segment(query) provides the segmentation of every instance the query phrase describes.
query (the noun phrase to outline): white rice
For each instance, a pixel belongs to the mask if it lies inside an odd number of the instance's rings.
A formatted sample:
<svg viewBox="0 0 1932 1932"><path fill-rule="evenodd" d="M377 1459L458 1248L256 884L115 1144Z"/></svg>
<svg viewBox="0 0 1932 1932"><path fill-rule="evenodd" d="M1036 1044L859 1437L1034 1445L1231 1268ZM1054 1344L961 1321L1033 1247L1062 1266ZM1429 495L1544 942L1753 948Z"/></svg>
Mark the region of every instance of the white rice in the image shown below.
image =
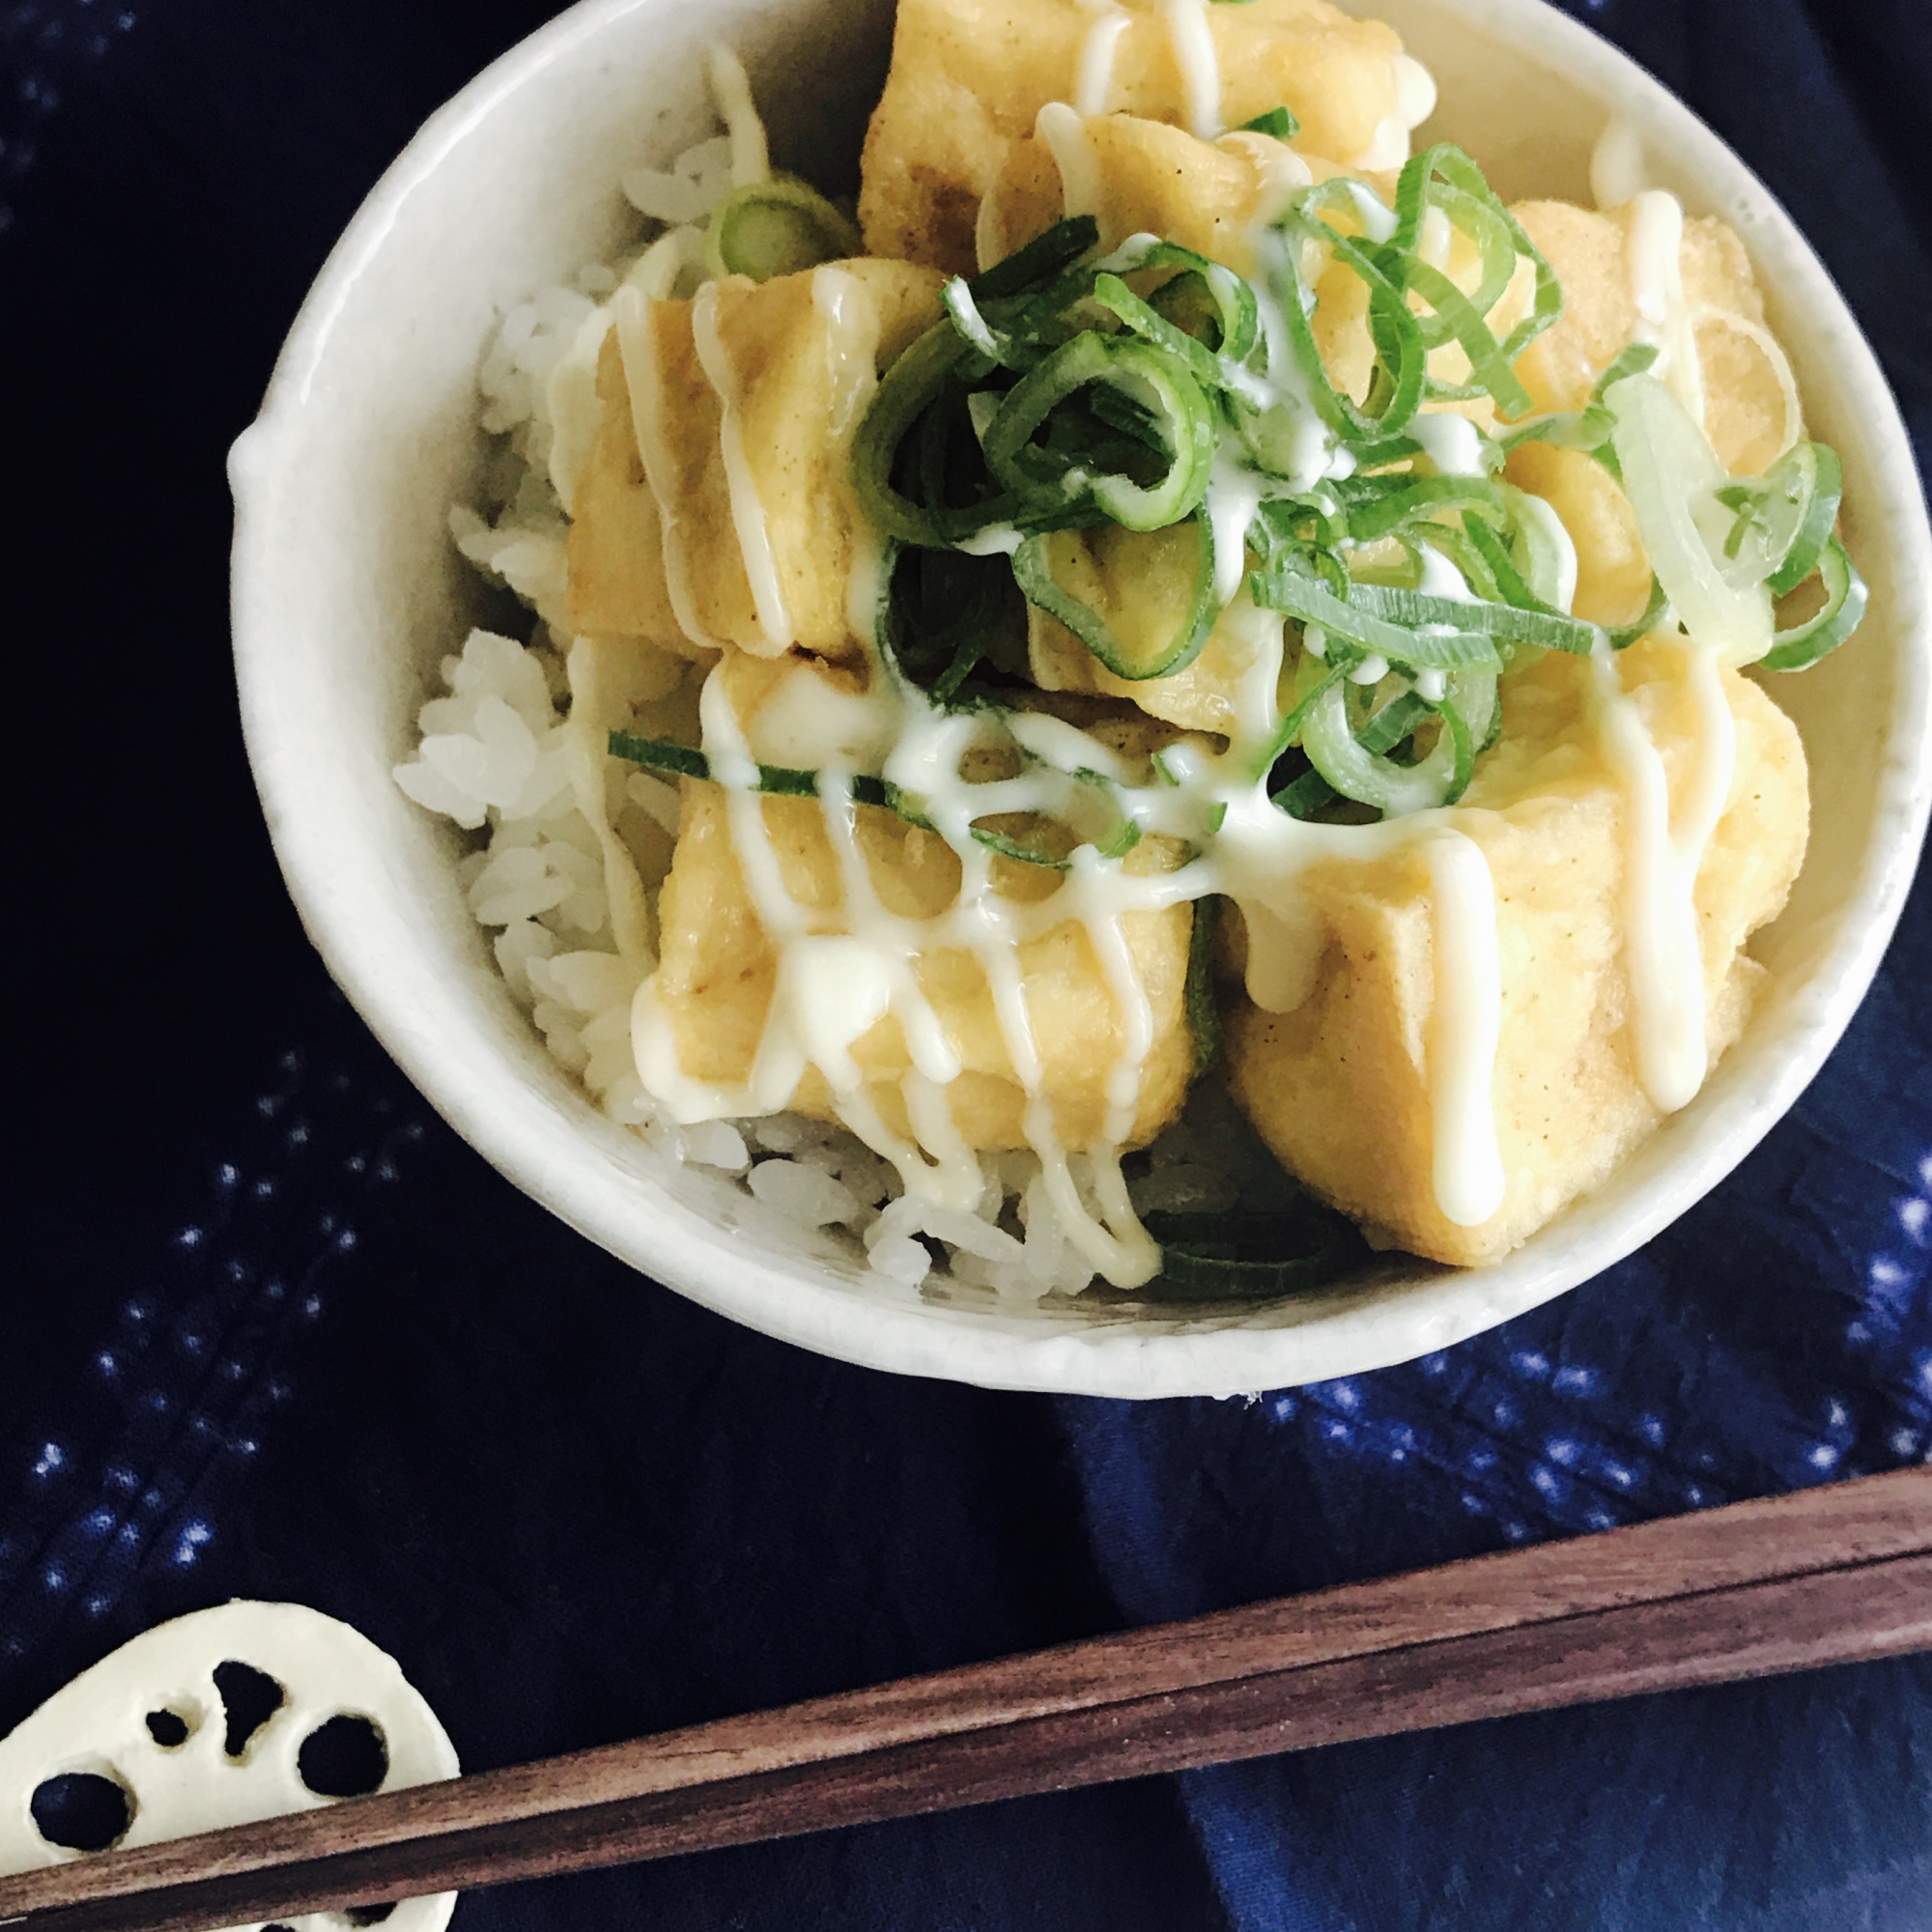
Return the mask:
<svg viewBox="0 0 1932 1932"><path fill-rule="evenodd" d="M730 185L730 143L721 136L687 152L668 172L634 171L622 177L626 195L652 221L681 222L641 257L591 266L506 315L479 371L481 427L498 441L475 506L456 505L448 520L459 552L535 613L527 643L479 628L440 668L446 692L420 708L417 754L393 774L410 798L479 838L457 873L513 998L527 1011L553 1056L607 1112L668 1158L720 1170L784 1223L841 1234L876 1276L904 1290L986 1292L1020 1305L1087 1290L1094 1273L1065 1234L1030 1151L980 1155L985 1185L976 1212L947 1209L905 1196L896 1172L844 1128L793 1115L678 1127L642 1089L633 1062L629 1011L649 959L628 957L612 920L607 840L583 810L570 754L570 638L564 626L566 490L595 416L594 370L605 323L599 304L629 275L689 277L701 220ZM1137 1210L1224 1211L1235 1205L1247 1148L1213 1143L1243 1136L1223 1095L1206 1085L1129 1185ZM680 807L676 789L601 753L607 822L643 885L654 931L657 891L668 869ZM668 651L645 664L643 688L628 691L633 729L667 736L693 711L699 670Z"/></svg>

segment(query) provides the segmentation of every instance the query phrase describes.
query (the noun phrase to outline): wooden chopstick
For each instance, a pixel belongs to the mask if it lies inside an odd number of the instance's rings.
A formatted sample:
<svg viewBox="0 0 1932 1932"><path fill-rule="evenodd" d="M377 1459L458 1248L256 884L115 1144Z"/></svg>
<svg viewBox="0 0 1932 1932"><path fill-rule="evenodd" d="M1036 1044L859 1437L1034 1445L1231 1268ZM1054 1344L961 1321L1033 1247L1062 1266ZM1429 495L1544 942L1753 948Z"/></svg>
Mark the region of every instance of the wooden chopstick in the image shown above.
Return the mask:
<svg viewBox="0 0 1932 1932"><path fill-rule="evenodd" d="M1315 1593L692 1727L686 1730L0 1879L0 1923L44 1932L187 1932L603 1866L1408 1730L1932 1648L1932 1469L1919 1468Z"/></svg>

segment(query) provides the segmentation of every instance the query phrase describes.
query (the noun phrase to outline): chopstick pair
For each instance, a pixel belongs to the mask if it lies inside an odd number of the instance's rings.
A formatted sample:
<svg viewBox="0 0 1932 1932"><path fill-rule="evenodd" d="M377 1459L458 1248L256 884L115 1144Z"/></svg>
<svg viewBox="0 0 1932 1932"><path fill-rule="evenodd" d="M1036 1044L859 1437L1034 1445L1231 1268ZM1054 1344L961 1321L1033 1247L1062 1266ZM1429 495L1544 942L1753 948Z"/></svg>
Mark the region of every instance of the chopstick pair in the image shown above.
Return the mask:
<svg viewBox="0 0 1932 1932"><path fill-rule="evenodd" d="M187 1932L577 1871L1392 1733L1932 1648L1932 1470L1919 1468L1295 1597L688 1728L676 1732L0 1879L0 1924L43 1932Z"/></svg>

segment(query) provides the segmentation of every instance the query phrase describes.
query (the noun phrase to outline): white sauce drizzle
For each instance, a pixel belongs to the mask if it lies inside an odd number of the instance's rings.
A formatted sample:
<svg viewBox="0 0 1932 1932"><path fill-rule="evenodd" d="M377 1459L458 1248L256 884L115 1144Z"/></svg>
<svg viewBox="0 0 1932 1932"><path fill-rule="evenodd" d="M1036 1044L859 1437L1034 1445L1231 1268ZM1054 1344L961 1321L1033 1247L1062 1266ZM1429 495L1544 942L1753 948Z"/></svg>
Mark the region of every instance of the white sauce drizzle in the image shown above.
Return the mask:
<svg viewBox="0 0 1932 1932"><path fill-rule="evenodd" d="M1422 550L1420 578L1417 587L1421 594L1463 602L1477 601L1461 572L1449 558L1432 546L1425 545Z"/></svg>
<svg viewBox="0 0 1932 1932"><path fill-rule="evenodd" d="M705 283L692 302L693 337L700 364L720 401L722 416L720 438L733 526L753 598L756 618L766 645L773 651L788 648L795 640L795 631L783 598L767 520L744 442L734 369L721 338L718 320L719 284Z"/></svg>
<svg viewBox="0 0 1932 1932"><path fill-rule="evenodd" d="M834 439L842 441L860 421L877 387L877 362L882 327L879 311L856 274L836 265L823 265L812 271L813 306L825 322L828 369L832 402L830 429Z"/></svg>
<svg viewBox="0 0 1932 1932"><path fill-rule="evenodd" d="M1265 485L1262 474L1237 460L1225 440L1215 459L1204 506L1212 535L1214 565L1214 596L1223 607L1234 603L1247 571L1246 533L1261 503Z"/></svg>
<svg viewBox="0 0 1932 1932"><path fill-rule="evenodd" d="M1085 118L1111 112L1115 66L1120 39L1130 25L1132 16L1113 0L1082 0L1097 16L1084 40L1073 99L1076 111Z"/></svg>
<svg viewBox="0 0 1932 1932"><path fill-rule="evenodd" d="M1657 347L1660 355L1651 372L1672 391L1701 429L1704 423L1704 391L1693 320L1685 296L1682 272L1684 211L1677 197L1663 190L1646 189L1632 201L1627 248L1632 293L1638 319L1634 340Z"/></svg>
<svg viewBox="0 0 1932 1932"><path fill-rule="evenodd" d="M1579 577L1579 558L1569 530L1551 505L1543 498L1524 491L1515 499L1520 520L1540 537L1554 564L1555 581L1549 588L1548 601L1566 614L1573 612Z"/></svg>
<svg viewBox="0 0 1932 1932"><path fill-rule="evenodd" d="M1698 724L1681 811L1674 814L1665 767L1635 701L1623 688L1617 657L1605 647L1593 654L1591 694L1600 743L1624 790L1626 834L1625 957L1632 997L1631 1037L1639 1083L1660 1113L1675 1113L1696 1095L1708 1070L1707 1011L1695 883L1705 850L1722 813L1736 765L1735 723L1723 687L1719 652L1680 639Z"/></svg>
<svg viewBox="0 0 1932 1932"><path fill-rule="evenodd" d="M1503 1203L1505 1183L1495 1126L1492 1088L1500 1030L1501 984L1493 882L1485 854L1467 836L1451 831L1430 838L1426 847L1434 898L1433 942L1435 995L1427 1055L1434 1135L1433 1182L1438 1209L1455 1225L1473 1228L1490 1219Z"/></svg>
<svg viewBox="0 0 1932 1932"><path fill-rule="evenodd" d="M631 406L634 435L659 514L662 552L668 595L679 626L689 640L716 648L722 644L699 621L691 587L689 561L680 522L672 507L681 500L675 474L675 459L662 416L657 338L643 293L628 285L617 292L611 304Z"/></svg>
<svg viewBox="0 0 1932 1932"><path fill-rule="evenodd" d="M1223 80L1208 10L1211 0L1159 0L1160 9L1182 85L1189 129L1199 139L1211 142L1222 133Z"/></svg>
<svg viewBox="0 0 1932 1932"><path fill-rule="evenodd" d="M1256 221L1264 225L1280 219L1293 196L1313 184L1313 172L1305 158L1274 137L1252 129L1235 129L1221 136L1216 145L1224 150L1244 154L1257 171Z"/></svg>
<svg viewBox="0 0 1932 1932"><path fill-rule="evenodd" d="M1378 124L1370 146L1350 164L1368 173L1398 170L1409 157L1411 132L1434 113L1437 97L1435 81L1427 69L1407 53L1397 53L1391 65L1396 99L1391 113Z"/></svg>
<svg viewBox="0 0 1932 1932"><path fill-rule="evenodd" d="M1608 212L1620 208L1646 190L1649 185L1646 163L1640 135L1633 124L1619 115L1609 119L1593 149L1590 166L1591 191L1599 211Z"/></svg>
<svg viewBox="0 0 1932 1932"><path fill-rule="evenodd" d="M1409 425L1407 433L1421 446L1423 453L1443 476L1476 477L1487 474L1482 456L1482 439L1475 425L1466 417L1450 410L1419 413Z"/></svg>
<svg viewBox="0 0 1932 1932"><path fill-rule="evenodd" d="M1052 154L1061 177L1064 213L1069 217L1085 214L1098 215L1102 200L1096 164L1083 120L1072 107L1063 102L1049 102L1040 108L1036 124L1036 135Z"/></svg>

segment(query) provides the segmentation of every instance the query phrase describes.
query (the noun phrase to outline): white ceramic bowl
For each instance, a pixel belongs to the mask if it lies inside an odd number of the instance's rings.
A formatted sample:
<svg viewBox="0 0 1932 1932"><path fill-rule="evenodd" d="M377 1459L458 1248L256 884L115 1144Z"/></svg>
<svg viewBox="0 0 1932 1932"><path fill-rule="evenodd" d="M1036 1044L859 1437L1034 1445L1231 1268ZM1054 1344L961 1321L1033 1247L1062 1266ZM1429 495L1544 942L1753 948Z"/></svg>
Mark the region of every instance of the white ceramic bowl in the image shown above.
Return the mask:
<svg viewBox="0 0 1932 1932"><path fill-rule="evenodd" d="M503 310L618 247L633 232L615 185L620 168L667 158L710 128L701 49L721 37L744 53L781 161L829 184L849 176L890 46L891 0L584 0L500 60L430 122L375 190L328 261L287 341L259 422L235 446L234 638L248 749L280 861L310 935L361 1014L431 1101L501 1172L587 1236L655 1279L762 1331L857 1363L997 1386L1140 1397L1249 1391L1369 1370L1452 1344L1564 1292L1634 1250L1704 1194L1743 1158L1812 1078L1867 987L1907 893L1932 789L1927 602L1932 554L1910 447L1874 359L1822 266L1767 191L1712 133L1625 57L1538 0L1382 0L1374 5L1439 78L1442 105L1426 132L1462 141L1506 195L1587 196L1588 151L1612 109L1636 124L1656 181L1744 237L1804 385L1810 422L1844 457L1852 540L1875 592L1858 642L1805 676L1776 680L1812 759L1812 849L1786 913L1753 946L1774 976L1761 1010L1702 1093L1605 1185L1496 1266L1459 1272L1395 1261L1327 1293L1219 1319L1082 1306L1020 1314L982 1301L925 1302L879 1282L825 1239L802 1240L715 1172L669 1164L602 1117L552 1061L507 994L452 875L456 835L409 803L390 781L439 661L463 637L478 589L450 548L443 520L480 463L474 372Z"/></svg>

